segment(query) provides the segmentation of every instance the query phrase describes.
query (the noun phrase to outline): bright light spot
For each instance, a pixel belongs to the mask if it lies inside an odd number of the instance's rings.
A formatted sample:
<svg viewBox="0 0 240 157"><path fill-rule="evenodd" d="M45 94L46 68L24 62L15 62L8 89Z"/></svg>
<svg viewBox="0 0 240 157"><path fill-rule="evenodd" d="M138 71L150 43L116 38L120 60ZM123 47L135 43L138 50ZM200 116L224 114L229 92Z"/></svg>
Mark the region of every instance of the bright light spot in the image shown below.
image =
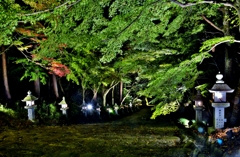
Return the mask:
<svg viewBox="0 0 240 157"><path fill-rule="evenodd" d="M112 113L113 113L113 111L110 107L109 112Z"/></svg>
<svg viewBox="0 0 240 157"><path fill-rule="evenodd" d="M202 102L201 101L197 101L197 106L202 106Z"/></svg>
<svg viewBox="0 0 240 157"><path fill-rule="evenodd" d="M87 109L90 110L93 108L92 105L88 104L90 105L87 105Z"/></svg>
<svg viewBox="0 0 240 157"><path fill-rule="evenodd" d="M221 92L217 92L216 91L215 96L220 99L221 97L222 99L222 93Z"/></svg>
<svg viewBox="0 0 240 157"><path fill-rule="evenodd" d="M223 144L223 140L219 138L216 140L219 145L222 145Z"/></svg>
<svg viewBox="0 0 240 157"><path fill-rule="evenodd" d="M62 108L67 108L67 104L62 104Z"/></svg>

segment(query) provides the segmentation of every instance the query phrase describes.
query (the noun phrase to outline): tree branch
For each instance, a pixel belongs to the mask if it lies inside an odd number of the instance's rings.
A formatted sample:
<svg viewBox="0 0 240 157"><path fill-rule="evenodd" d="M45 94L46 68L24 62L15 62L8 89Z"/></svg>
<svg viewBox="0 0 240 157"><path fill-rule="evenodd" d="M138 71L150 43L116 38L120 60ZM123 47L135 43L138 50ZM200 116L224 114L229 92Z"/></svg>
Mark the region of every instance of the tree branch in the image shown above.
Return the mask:
<svg viewBox="0 0 240 157"><path fill-rule="evenodd" d="M192 6L200 4L220 4L226 7L230 7L235 9L238 15L238 16L240 20L240 10L236 7L235 7L233 3L224 2L208 1L202 1L194 3L186 3L184 4L175 0L171 0L172 2L178 5L183 8ZM240 25L239 27L239 32L240 30Z"/></svg>
<svg viewBox="0 0 240 157"><path fill-rule="evenodd" d="M144 8L140 11L140 13L134 18L136 19L134 19L124 28L116 35L118 37L120 35L126 30L136 21L140 18L142 14L146 7L150 6L160 1L161 0L157 0L149 4Z"/></svg>
<svg viewBox="0 0 240 157"><path fill-rule="evenodd" d="M206 52L208 52L212 51L215 47L221 44L229 42L240 43L240 40L224 40L226 41L222 41L214 45L211 49Z"/></svg>
<svg viewBox="0 0 240 157"><path fill-rule="evenodd" d="M219 31L223 32L223 30L218 27L209 20L203 15L202 14L202 18L208 23L212 26Z"/></svg>
<svg viewBox="0 0 240 157"><path fill-rule="evenodd" d="M62 7L66 5L67 9L68 8L80 2L82 0L77 0L77 1L71 4L68 3L72 3L70 2L72 1L68 1L54 8L55 9L61 8ZM54 9L47 9L45 10L44 10L32 13L20 15L23 16L30 16L39 14L47 12L49 12ZM66 4L70 4L68 5Z"/></svg>
<svg viewBox="0 0 240 157"><path fill-rule="evenodd" d="M28 61L40 66L41 67L47 70L49 70L51 69L38 62L36 62L31 59L30 58L30 57L26 55L23 51L18 49L24 56ZM18 48L17 45L16 48Z"/></svg>
<svg viewBox="0 0 240 157"><path fill-rule="evenodd" d="M200 4L222 4L222 5L234 8L236 10L238 9L231 3L222 2L210 1L202 1L194 3L188 3L184 4L175 0L172 0L172 2L177 4L178 5L183 8L192 6Z"/></svg>

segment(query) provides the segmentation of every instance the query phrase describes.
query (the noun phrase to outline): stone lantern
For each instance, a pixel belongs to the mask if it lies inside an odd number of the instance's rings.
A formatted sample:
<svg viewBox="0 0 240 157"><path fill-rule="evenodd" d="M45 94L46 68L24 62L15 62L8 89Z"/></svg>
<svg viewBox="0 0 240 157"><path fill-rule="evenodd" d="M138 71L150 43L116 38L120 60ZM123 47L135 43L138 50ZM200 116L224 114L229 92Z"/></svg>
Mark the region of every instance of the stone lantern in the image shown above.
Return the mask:
<svg viewBox="0 0 240 157"><path fill-rule="evenodd" d="M232 89L226 84L225 84L223 80L222 81L223 76L219 71L219 74L216 75L217 80L213 87L208 91L212 93L213 93L213 97L214 101L212 104L212 107L214 107L214 121L213 119L214 128L217 129L224 128L224 122L226 122L226 120L224 117L225 108L229 107L230 105L230 103L226 102L226 93L231 93L235 90L233 89Z"/></svg>
<svg viewBox="0 0 240 157"><path fill-rule="evenodd" d="M96 111L99 118L100 118L101 107L98 102L96 106Z"/></svg>
<svg viewBox="0 0 240 157"><path fill-rule="evenodd" d="M202 121L202 112L204 107L203 102L203 98L201 94L201 92L199 89L197 92L197 96L196 94L194 101L195 101L194 109L196 112L195 119L197 123L201 123Z"/></svg>
<svg viewBox="0 0 240 157"><path fill-rule="evenodd" d="M131 101L129 104L130 111L133 112L132 106L133 106Z"/></svg>
<svg viewBox="0 0 240 157"><path fill-rule="evenodd" d="M23 107L26 109L28 109L28 119L32 121L35 119L35 110L36 106L34 101L38 99L39 98L34 97L36 96L31 95L31 91L28 91L27 93L28 95L21 101L26 102L26 106Z"/></svg>
<svg viewBox="0 0 240 157"><path fill-rule="evenodd" d="M118 113L119 107L115 102L114 108L115 114L118 115L120 115Z"/></svg>
<svg viewBox="0 0 240 157"><path fill-rule="evenodd" d="M65 100L65 97L63 97L61 102L58 104L61 105L60 111L61 110L62 110L62 114L67 116L67 109L69 109L69 108Z"/></svg>
<svg viewBox="0 0 240 157"><path fill-rule="evenodd" d="M110 108L109 104L107 104L106 108L107 114L108 112L108 117L110 117L111 110L111 106Z"/></svg>
<svg viewBox="0 0 240 157"><path fill-rule="evenodd" d="M84 100L83 99L83 104L79 107L81 107L81 110L84 116L87 117L87 106Z"/></svg>

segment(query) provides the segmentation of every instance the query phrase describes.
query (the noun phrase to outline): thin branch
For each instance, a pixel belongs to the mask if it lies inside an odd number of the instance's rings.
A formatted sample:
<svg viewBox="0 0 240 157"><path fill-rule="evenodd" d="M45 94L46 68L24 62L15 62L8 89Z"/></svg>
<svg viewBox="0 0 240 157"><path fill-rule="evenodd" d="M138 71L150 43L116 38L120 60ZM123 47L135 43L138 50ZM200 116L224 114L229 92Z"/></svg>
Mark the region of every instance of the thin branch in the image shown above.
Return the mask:
<svg viewBox="0 0 240 157"><path fill-rule="evenodd" d="M132 24L140 18L144 10L145 9L143 9L134 20L133 20L123 29L116 35L117 37L130 27Z"/></svg>
<svg viewBox="0 0 240 157"><path fill-rule="evenodd" d="M239 18L240 18L240 10L236 7L235 7L233 3L224 2L208 1L202 1L194 3L186 3L184 4L175 0L171 0L172 2L178 5L183 8L192 6L200 4L220 4L226 7L230 7L235 9L237 13ZM240 30L240 25L239 27L239 32Z"/></svg>
<svg viewBox="0 0 240 157"><path fill-rule="evenodd" d="M221 44L229 42L240 43L240 40L224 40L226 41L222 41L214 45L211 49L206 52L208 52L212 51L215 47Z"/></svg>
<svg viewBox="0 0 240 157"><path fill-rule="evenodd" d="M18 49L24 56L28 61L40 66L41 67L47 70L49 70L51 69L38 62L36 62L30 59L31 58L27 56L23 51ZM17 45L16 47L18 48Z"/></svg>
<svg viewBox="0 0 240 157"><path fill-rule="evenodd" d="M150 6L162 0L157 0L149 4L143 9L141 11L137 16L138 17L134 17L136 18L134 19L124 28L115 36L117 36L121 35L124 31L128 29L132 24L140 18L142 14L146 7Z"/></svg>
<svg viewBox="0 0 240 157"><path fill-rule="evenodd" d="M121 106L125 100L131 91L132 91L133 87L136 87L134 86L135 84L134 82L131 86L131 87L126 94L120 103Z"/></svg>
<svg viewBox="0 0 240 157"><path fill-rule="evenodd" d="M219 31L223 32L223 30L218 27L209 20L203 15L202 14L202 18L208 23L212 26Z"/></svg>
<svg viewBox="0 0 240 157"><path fill-rule="evenodd" d="M77 1L67 6L69 8L74 5L80 2L82 0L77 0Z"/></svg>
<svg viewBox="0 0 240 157"><path fill-rule="evenodd" d="M172 0L172 2L177 4L178 5L183 8L192 6L200 4L221 4L225 6L234 8L236 10L238 9L231 3L222 2L210 1L202 1L194 3L186 3L184 4L175 0Z"/></svg>
<svg viewBox="0 0 240 157"><path fill-rule="evenodd" d="M71 4L68 3L72 3L70 2L72 1L68 1L54 8L55 9L61 8L62 7L66 5L67 7L68 8L80 2L82 0L77 0L77 1ZM49 12L54 9L47 9L45 10L32 13L20 15L23 16L30 16L39 14L47 12ZM70 4L68 5L66 4Z"/></svg>
<svg viewBox="0 0 240 157"><path fill-rule="evenodd" d="M6 51L13 45L11 44L6 48L5 47L4 51L1 51L0 54L1 56L4 52L8 52Z"/></svg>

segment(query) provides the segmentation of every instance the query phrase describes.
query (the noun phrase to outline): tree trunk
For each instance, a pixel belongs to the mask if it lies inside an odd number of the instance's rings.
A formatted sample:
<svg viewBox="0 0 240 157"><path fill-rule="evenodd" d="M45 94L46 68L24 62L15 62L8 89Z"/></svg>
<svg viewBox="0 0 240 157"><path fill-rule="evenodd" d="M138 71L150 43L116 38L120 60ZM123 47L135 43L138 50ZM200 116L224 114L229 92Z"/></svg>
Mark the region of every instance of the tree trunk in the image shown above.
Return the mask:
<svg viewBox="0 0 240 157"><path fill-rule="evenodd" d="M103 97L103 105L105 108L106 104L106 99L107 93L104 92Z"/></svg>
<svg viewBox="0 0 240 157"><path fill-rule="evenodd" d="M85 87L83 81L81 82L82 90L82 105L85 105Z"/></svg>
<svg viewBox="0 0 240 157"><path fill-rule="evenodd" d="M58 83L62 93L65 95L65 94L64 90L62 86L61 79L59 79Z"/></svg>
<svg viewBox="0 0 240 157"><path fill-rule="evenodd" d="M129 94L131 90L129 90L122 100L120 104L122 105L125 100Z"/></svg>
<svg viewBox="0 0 240 157"><path fill-rule="evenodd" d="M123 97L123 82L121 80L120 84L119 95L119 104L121 104Z"/></svg>
<svg viewBox="0 0 240 157"><path fill-rule="evenodd" d="M92 100L95 101L97 101L97 90L95 88L93 91L93 96Z"/></svg>
<svg viewBox="0 0 240 157"><path fill-rule="evenodd" d="M52 80L54 93L57 99L58 97L59 99L59 95L57 83L57 79L55 74L52 74Z"/></svg>
<svg viewBox="0 0 240 157"><path fill-rule="evenodd" d="M236 125L238 119L239 107L240 93L240 82L237 89L237 91L234 102L233 103L232 111L230 119L230 123L229 121L231 127L237 126Z"/></svg>
<svg viewBox="0 0 240 157"><path fill-rule="evenodd" d="M10 93L8 81L7 68L6 58L6 54L4 50L5 50L3 46L2 47L2 64L3 78L5 90L7 98L9 101L11 98L11 94Z"/></svg>
<svg viewBox="0 0 240 157"><path fill-rule="evenodd" d="M40 98L40 82L39 78L34 81L34 86L35 92L37 97Z"/></svg>
<svg viewBox="0 0 240 157"><path fill-rule="evenodd" d="M114 106L115 97L114 96L114 91L115 91L113 86L112 91L112 106Z"/></svg>
<svg viewBox="0 0 240 157"><path fill-rule="evenodd" d="M97 94L99 89L99 85L98 87L93 89L93 96L92 100L93 102L97 102Z"/></svg>
<svg viewBox="0 0 240 157"><path fill-rule="evenodd" d="M111 85L111 87L104 91L103 94L103 106L106 106L106 97L110 90L114 88L118 83L114 84L114 82L112 82Z"/></svg>
<svg viewBox="0 0 240 157"><path fill-rule="evenodd" d="M237 77L232 73L234 72L233 61L233 53L235 52L230 52L231 50L231 46L228 42L225 47L225 66L224 73L225 83L227 83L230 87L234 87L236 86L235 84L234 77ZM230 34L229 28L230 30L229 23L229 12L227 8L223 8L223 30L224 36L229 36ZM235 126L237 121L238 111L239 113L238 105L238 101L234 101L234 103L232 107L232 110L230 118L230 126ZM237 89L238 90L236 94L237 97L240 96L239 90ZM240 86L239 82L237 86ZM237 99L236 96L235 99Z"/></svg>

